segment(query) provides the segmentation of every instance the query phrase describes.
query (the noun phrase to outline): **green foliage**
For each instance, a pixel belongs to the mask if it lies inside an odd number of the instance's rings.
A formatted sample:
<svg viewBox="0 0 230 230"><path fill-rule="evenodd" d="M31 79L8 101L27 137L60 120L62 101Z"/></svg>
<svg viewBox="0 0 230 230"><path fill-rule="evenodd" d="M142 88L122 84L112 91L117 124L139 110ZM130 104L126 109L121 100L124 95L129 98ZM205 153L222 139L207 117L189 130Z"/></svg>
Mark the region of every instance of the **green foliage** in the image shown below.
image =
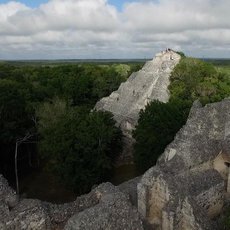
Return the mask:
<svg viewBox="0 0 230 230"><path fill-rule="evenodd" d="M130 73L131 68L133 68L137 65L118 64L106 65L101 65L83 64L75 65L45 66L44 67L38 66L19 66L19 67L1 64L0 67L0 78L14 81L25 84L21 90L26 90L28 96L27 100L35 104L42 101L51 99L56 96L64 98L71 101L72 105L81 105L93 107L96 102L102 97L107 96L113 91L117 89L122 82L125 81Z"/></svg>
<svg viewBox="0 0 230 230"><path fill-rule="evenodd" d="M145 111L141 111L138 125L134 133L134 137L136 140L135 147L134 145L135 151L134 156L135 162L140 172L142 172L146 170L156 163L157 159L164 150L166 146L173 140L175 134L182 126L184 124L187 117L188 113L189 104L182 101L176 100L178 101L171 101L167 103L163 103L158 101L154 101L147 105Z"/></svg>
<svg viewBox="0 0 230 230"><path fill-rule="evenodd" d="M171 76L171 83L169 88L171 95L171 99L178 98L185 100L193 101L198 99L204 104L212 102L218 101L230 95L230 78L225 74L217 71L215 67L212 64L204 62L200 60L192 58L183 58L180 62L175 68Z"/></svg>
<svg viewBox="0 0 230 230"><path fill-rule="evenodd" d="M129 75L131 68L129 65L125 64L117 64L119 65L115 65L113 66L115 70L115 72L119 74L120 76L125 78Z"/></svg>
<svg viewBox="0 0 230 230"><path fill-rule="evenodd" d="M87 192L95 184L97 184L108 178L112 170L113 164L113 160L121 150L121 131L115 127L115 123L112 118L111 114L102 112L89 112L82 108L77 108L69 107L63 100L56 99L50 103L44 103L38 111L39 123L39 132L42 138L40 144L40 152L47 163L47 166L55 172L65 184L79 193Z"/></svg>
<svg viewBox="0 0 230 230"><path fill-rule="evenodd" d="M32 121L27 102L25 92L21 89L21 85L15 81L3 79L0 82L0 131L1 129L0 136L0 143L10 144L14 143L17 138L24 136L26 132L32 125Z"/></svg>
<svg viewBox="0 0 230 230"><path fill-rule="evenodd" d="M108 64L104 65L92 64L79 64L49 65L39 66L38 64L29 66L21 65L0 64L0 127L1 131L0 136L0 173L6 173L12 171L14 159L13 157L16 138L24 136L29 130L37 128L32 120L36 122L36 116L35 111L39 108L41 104L45 104L43 110L47 117L40 121L50 125L50 127L57 127L57 124L65 124L71 126L69 121L73 120L75 123L77 118L73 118L74 114L82 117L81 124L83 124L83 118L87 119L87 126L89 131L89 112L100 98L108 95L118 88L122 81L125 81L129 74L130 69L137 68L137 64ZM30 152L36 153L36 145L29 149L27 145L22 145L19 150L26 156ZM45 103L53 100L53 98L62 98L67 101L67 105L61 101L59 105L54 99L53 104L57 106L50 111L50 103ZM60 125L60 129L53 130L56 136L61 135L63 131L69 132ZM108 148L116 149L116 146L121 146L111 141ZM64 148L68 148L68 142L61 142ZM48 134L43 136L43 142L48 135ZM62 117L64 112L66 117ZM86 154L86 158L91 156ZM63 132L63 138L66 136ZM79 138L80 142L84 140ZM81 105L81 109L77 108ZM113 154L109 157L113 158ZM59 144L56 145L60 148Z"/></svg>
<svg viewBox="0 0 230 230"><path fill-rule="evenodd" d="M0 79L0 141L0 173L4 173L8 175L12 173L13 157L16 139L24 137L28 132L32 130L34 124L32 121L33 114L32 109L30 105L27 100L28 96L28 89L23 88L24 84L10 79Z"/></svg>

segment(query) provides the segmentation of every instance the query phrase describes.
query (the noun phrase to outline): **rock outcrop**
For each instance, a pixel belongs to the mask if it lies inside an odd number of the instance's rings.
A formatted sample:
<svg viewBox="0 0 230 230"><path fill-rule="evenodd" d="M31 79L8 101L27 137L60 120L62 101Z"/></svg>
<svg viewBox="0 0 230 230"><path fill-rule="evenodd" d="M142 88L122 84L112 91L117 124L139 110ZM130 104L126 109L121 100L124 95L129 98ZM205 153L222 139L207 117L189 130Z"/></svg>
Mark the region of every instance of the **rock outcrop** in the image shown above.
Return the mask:
<svg viewBox="0 0 230 230"><path fill-rule="evenodd" d="M77 214L70 218L66 226L65 225L65 230L87 230L92 229L96 230L107 229L114 229L121 230L125 229L136 230L143 230L143 224L141 219L138 213L136 208L132 206L129 200L127 195L123 193L117 188L108 183L100 185L97 189L97 194L100 198L100 202L96 205L84 211Z"/></svg>
<svg viewBox="0 0 230 230"><path fill-rule="evenodd" d="M122 155L123 159L122 158L123 163L128 162L132 157L132 146L134 142L132 138L132 131L137 124L140 110L145 108L145 107L150 101L157 100L164 102L167 102L169 99L169 94L168 87L170 83L170 75L175 66L178 64L181 58L179 54L171 50L169 51L164 51L157 54L153 60L147 62L141 70L131 75L126 82L122 83L117 91L115 91L108 97L103 98L96 104L95 109L97 110L108 111L112 113L117 124L117 126L120 126L125 137L124 138L125 147L124 152Z"/></svg>
<svg viewBox="0 0 230 230"><path fill-rule="evenodd" d="M11 189L4 177L0 174L0 230L9 230L13 229L18 230L35 230L70 229L116 229L139 230L143 229L143 223L137 210L133 205L133 203L137 204L137 184L140 178L137 178L120 186L114 186L110 183L105 183L100 185L94 189L88 194L80 196L73 202L58 205L33 199L18 199L14 190Z"/></svg>
<svg viewBox="0 0 230 230"><path fill-rule="evenodd" d="M143 176L138 186L138 211L153 225L159 226L161 230L208 229L212 230L216 227L210 220L219 215L223 207L225 195L230 193L229 185L230 176L229 172L230 154L230 99L226 99L221 102L210 104L203 107L196 101L191 110L187 123L177 134L173 142L169 144L165 151L159 159L156 165L147 171Z"/></svg>

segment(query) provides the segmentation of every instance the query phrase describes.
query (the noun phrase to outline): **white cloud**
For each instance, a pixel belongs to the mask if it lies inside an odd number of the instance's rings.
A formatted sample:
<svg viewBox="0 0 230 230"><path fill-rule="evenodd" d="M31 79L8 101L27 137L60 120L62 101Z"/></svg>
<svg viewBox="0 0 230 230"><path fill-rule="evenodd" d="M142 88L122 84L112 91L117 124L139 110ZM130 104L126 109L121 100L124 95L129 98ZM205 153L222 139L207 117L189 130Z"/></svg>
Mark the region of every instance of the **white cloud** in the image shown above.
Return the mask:
<svg viewBox="0 0 230 230"><path fill-rule="evenodd" d="M0 4L0 58L87 58L152 57L154 52L167 47L182 49L190 55L203 56L227 56L230 48L230 15L228 11L230 8L230 2L227 0L191 0L143 0L126 3L121 13L106 0L51 0L47 3L37 8L33 9L17 2L10 2L6 4Z"/></svg>
<svg viewBox="0 0 230 230"><path fill-rule="evenodd" d="M192 55L203 56L228 56L227 51L230 47L230 15L228 11L230 8L230 2L226 0L221 0L217 1L213 0L192 0L171 0L147 1L142 1L127 4L124 10L125 24L125 30L132 34L132 41L137 44L142 43L150 44L155 42L161 46L164 47L180 48L188 52ZM217 53L213 52L215 47L222 47L221 52L218 48Z"/></svg>

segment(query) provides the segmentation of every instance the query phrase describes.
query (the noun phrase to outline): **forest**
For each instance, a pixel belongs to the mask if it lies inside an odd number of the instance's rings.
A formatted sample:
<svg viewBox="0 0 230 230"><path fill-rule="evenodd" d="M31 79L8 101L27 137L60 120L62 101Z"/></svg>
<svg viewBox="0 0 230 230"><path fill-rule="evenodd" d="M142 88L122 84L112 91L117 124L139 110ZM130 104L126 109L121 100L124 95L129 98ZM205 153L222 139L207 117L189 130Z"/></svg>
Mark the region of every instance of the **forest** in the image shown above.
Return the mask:
<svg viewBox="0 0 230 230"><path fill-rule="evenodd" d="M60 179L66 187L70 188L77 194L81 194L89 191L92 186L105 180L109 179L112 173L114 158L118 155L122 148L121 139L121 131L116 127L111 114L104 112L90 112L93 108L96 102L101 98L108 95L119 87L122 81L125 81L131 72L139 70L141 64L136 63L130 64L84 64L34 65L29 64L19 65L8 63L1 63L0 69L0 171L15 187L15 165L17 168L19 180L25 175L31 173L31 168L35 167L44 170L50 171Z"/></svg>
<svg viewBox="0 0 230 230"><path fill-rule="evenodd" d="M0 171L16 188L15 179L15 165L18 173L19 180L32 172L34 168L50 172L58 178L66 188L73 190L78 195L88 192L93 186L103 181L110 180L113 174L115 161L122 149L122 133L116 126L111 114L107 112L97 112L93 110L95 103L101 98L108 95L118 88L120 84L128 78L131 73L139 70L144 62L120 63L20 63L0 63ZM171 75L171 83L169 88L171 96L170 101L166 104L156 101L149 103L145 111L141 111L138 125L133 134L136 140L134 156L134 161L139 173L143 172L154 164L164 149L173 139L176 133L185 123L192 103L198 99L204 104L221 100L230 95L230 76L226 66L219 63L215 66L211 63L192 58L183 57Z"/></svg>

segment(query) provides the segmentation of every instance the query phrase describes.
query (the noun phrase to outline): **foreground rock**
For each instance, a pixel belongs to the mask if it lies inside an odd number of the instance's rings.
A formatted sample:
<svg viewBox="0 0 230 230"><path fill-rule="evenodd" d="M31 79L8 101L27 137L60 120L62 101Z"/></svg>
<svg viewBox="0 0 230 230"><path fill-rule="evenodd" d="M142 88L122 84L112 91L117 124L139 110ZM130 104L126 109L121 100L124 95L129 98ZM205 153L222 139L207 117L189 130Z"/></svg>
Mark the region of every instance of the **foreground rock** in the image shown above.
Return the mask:
<svg viewBox="0 0 230 230"><path fill-rule="evenodd" d="M129 201L128 197L117 188L108 183L99 186L96 191L99 197L101 197L100 202L96 205L84 211L77 214L70 219L65 227L65 230L87 230L91 229L98 230L104 229L131 230L143 230L143 224L138 213L136 208L133 207Z"/></svg>
<svg viewBox="0 0 230 230"><path fill-rule="evenodd" d="M78 197L74 202L58 205L31 199L26 199L18 200L14 190L11 189L4 177L0 175L0 230L9 230L13 229L20 230L40 230L63 229L66 224L65 229L128 229L143 229L142 221L136 209L131 203L137 203L137 185L139 178L133 180L122 185L121 189L109 183L102 184L93 190L88 194Z"/></svg>
<svg viewBox="0 0 230 230"><path fill-rule="evenodd" d="M138 210L153 226L157 226L163 230L208 229L212 230L217 229L211 219L215 218L220 214L224 204L226 195L230 194L230 172L229 168L230 164L230 99L226 99L221 102L210 104L203 107L197 102L195 102L186 124L177 134L174 140L166 149L158 161L157 165L147 171L143 176L138 186Z"/></svg>
<svg viewBox="0 0 230 230"><path fill-rule="evenodd" d="M132 160L132 148L134 141L132 137L132 131L137 124L140 110L145 108L145 107L150 101L157 100L164 102L167 102L169 99L169 94L168 87L170 83L170 75L175 66L179 63L181 57L176 52L172 51L158 53L153 60L147 62L141 70L131 75L126 82L122 83L117 91L115 91L108 97L103 98L96 104L95 109L97 110L108 111L112 113L117 124L117 126L120 126L124 135L125 148L122 155L120 160L123 164L128 163Z"/></svg>

